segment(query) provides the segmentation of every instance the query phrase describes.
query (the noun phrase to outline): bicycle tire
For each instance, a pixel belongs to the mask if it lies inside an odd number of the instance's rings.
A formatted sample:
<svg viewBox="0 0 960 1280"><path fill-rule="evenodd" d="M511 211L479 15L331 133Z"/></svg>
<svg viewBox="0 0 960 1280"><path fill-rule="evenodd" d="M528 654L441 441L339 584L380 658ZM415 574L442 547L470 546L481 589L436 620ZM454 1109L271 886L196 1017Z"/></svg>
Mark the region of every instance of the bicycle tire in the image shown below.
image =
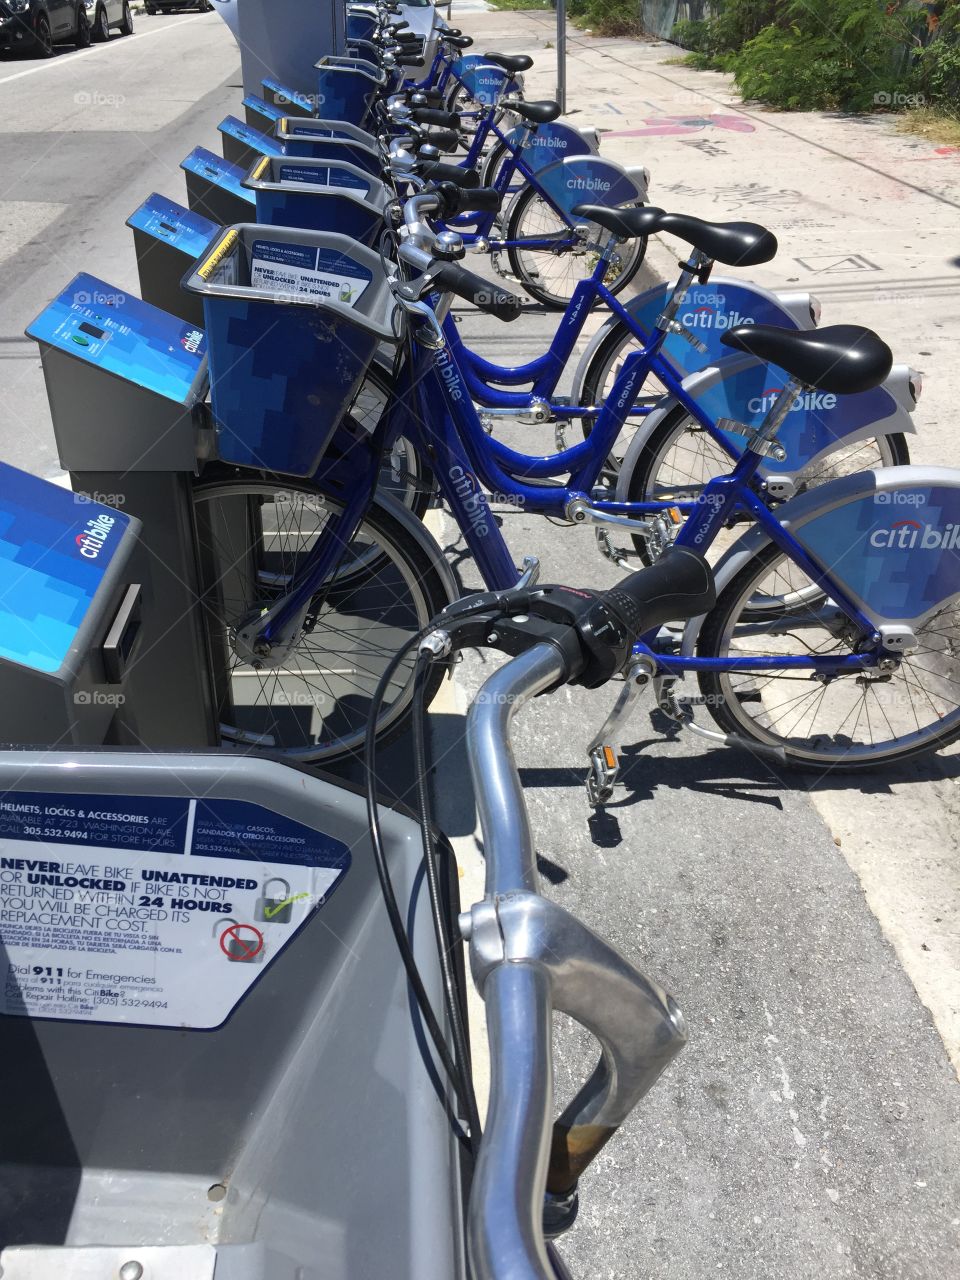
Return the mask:
<svg viewBox="0 0 960 1280"><path fill-rule="evenodd" d="M960 605L954 600L918 628L917 639L933 641L932 647L902 655L895 672L866 672L823 681L797 670L792 674L698 672L699 686L711 715L721 729L766 747L782 748L789 765L802 769L857 771L905 762L937 751L960 738L960 667L953 655L960 652ZM794 575L802 572L770 541L765 542L724 589L700 630L696 656L716 658L762 651L831 654L850 652L856 638L838 635L839 626L821 628L804 641L795 611L768 620L769 645L763 650L755 622L738 639L738 626L753 612L750 602L782 562L790 564ZM904 724L906 732L885 742L856 742L854 735L872 733L877 723L894 733L896 724ZM816 729L815 720L830 693L831 711Z"/></svg>
<svg viewBox="0 0 960 1280"><path fill-rule="evenodd" d="M574 253L568 250L558 254L540 250L528 251L515 247L506 249L511 271L529 295L549 309L562 310L566 308L577 284L592 274L596 264L596 254L592 252ZM507 214L505 237L508 241L557 233L565 229L567 225L532 185L528 186L514 201ZM611 265L604 280L606 287L615 295L619 294L635 276L645 257L648 238L640 236L621 244L618 253L619 263ZM546 285L543 269L551 263L564 263L565 270L550 278L555 287ZM598 238L609 235L597 227Z"/></svg>
<svg viewBox="0 0 960 1280"><path fill-rule="evenodd" d="M456 597L441 550L426 530L389 497L376 497L347 553L350 559L326 586L316 624L301 633L286 659L271 666L269 658L257 669L238 647L237 630L276 601L330 516L342 510L342 497L299 479L240 474L199 483L193 491L202 585L202 610L214 663L217 705L223 743L243 749L265 749L302 762L333 762L361 750L370 700L383 668L402 643ZM413 656L394 697L385 702L380 737L385 742L401 731L409 714L413 689ZM434 697L444 671L438 668L426 693Z"/></svg>

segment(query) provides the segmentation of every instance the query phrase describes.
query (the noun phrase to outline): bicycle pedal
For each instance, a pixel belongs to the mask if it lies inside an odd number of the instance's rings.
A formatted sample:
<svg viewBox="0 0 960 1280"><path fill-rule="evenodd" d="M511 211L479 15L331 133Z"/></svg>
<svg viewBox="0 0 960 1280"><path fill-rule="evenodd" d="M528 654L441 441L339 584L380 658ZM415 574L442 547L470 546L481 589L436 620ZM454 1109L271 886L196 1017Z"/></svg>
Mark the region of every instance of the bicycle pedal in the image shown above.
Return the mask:
<svg viewBox="0 0 960 1280"><path fill-rule="evenodd" d="M615 784L620 771L619 759L615 750L608 744L600 744L590 751L590 771L587 778L587 787L588 801L592 807L601 807L612 799Z"/></svg>

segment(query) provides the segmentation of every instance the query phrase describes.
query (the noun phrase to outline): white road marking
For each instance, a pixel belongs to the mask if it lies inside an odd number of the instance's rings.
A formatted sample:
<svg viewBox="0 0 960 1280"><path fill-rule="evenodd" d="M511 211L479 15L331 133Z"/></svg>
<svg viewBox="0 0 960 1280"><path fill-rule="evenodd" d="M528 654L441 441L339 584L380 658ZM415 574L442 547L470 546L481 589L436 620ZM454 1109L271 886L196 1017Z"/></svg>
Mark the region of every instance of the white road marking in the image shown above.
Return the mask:
<svg viewBox="0 0 960 1280"><path fill-rule="evenodd" d="M38 65L6 77L0 78L0 84L9 83L40 72L71 64L76 60L76 56L85 56L108 52L110 48L129 47L139 40L162 34L194 20L195 14L192 18L185 18L152 31L139 33L126 37L113 37L108 43L94 46L85 50L77 50L75 56L63 56L42 62Z"/></svg>

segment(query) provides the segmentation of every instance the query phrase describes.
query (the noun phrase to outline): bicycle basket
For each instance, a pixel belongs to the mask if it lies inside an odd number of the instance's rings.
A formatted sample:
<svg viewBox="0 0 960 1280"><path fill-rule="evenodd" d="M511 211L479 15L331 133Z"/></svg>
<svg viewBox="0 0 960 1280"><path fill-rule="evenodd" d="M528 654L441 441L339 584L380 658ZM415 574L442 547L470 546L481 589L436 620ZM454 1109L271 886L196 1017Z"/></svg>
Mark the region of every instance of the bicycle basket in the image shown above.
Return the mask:
<svg viewBox="0 0 960 1280"><path fill-rule="evenodd" d="M258 224L242 224L225 229L183 282L185 288L202 296L208 344L212 410L216 428L218 455L224 462L302 477L314 473L336 429L346 413L380 342L394 342L392 320L395 305L378 255L344 235Z"/></svg>
<svg viewBox="0 0 960 1280"><path fill-rule="evenodd" d="M384 210L390 199L385 185L372 175L353 165L309 158L264 157L243 180L243 185L256 195L256 217L258 223L333 232L350 236L358 243L371 247L376 244L383 230Z"/></svg>
<svg viewBox="0 0 960 1280"><path fill-rule="evenodd" d="M386 76L371 64L359 59L352 59L327 56L315 64L318 74L316 105L319 112L328 117L352 122L358 125L364 124L378 93L386 84Z"/></svg>

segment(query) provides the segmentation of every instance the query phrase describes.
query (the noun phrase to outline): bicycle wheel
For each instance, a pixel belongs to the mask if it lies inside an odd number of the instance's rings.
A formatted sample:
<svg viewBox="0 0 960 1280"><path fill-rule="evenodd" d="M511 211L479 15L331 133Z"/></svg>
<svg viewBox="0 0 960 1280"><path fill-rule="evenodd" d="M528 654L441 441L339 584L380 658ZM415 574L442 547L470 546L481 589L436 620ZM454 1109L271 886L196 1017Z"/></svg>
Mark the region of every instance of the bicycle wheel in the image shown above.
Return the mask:
<svg viewBox="0 0 960 1280"><path fill-rule="evenodd" d="M223 742L241 748L268 749L302 761L331 761L360 749L373 691L393 653L453 599L441 552L427 532L390 499L376 499L346 552L343 566L316 596L316 616L306 619L298 639L284 657L251 658L242 651L239 630L283 598L292 577L343 502L305 482L283 478L240 478L198 484L194 500L203 587L203 611L217 674L216 691ZM379 730L386 739L400 730L411 703L413 656L400 670L386 698ZM438 672L427 692L432 699L443 673Z"/></svg>
<svg viewBox="0 0 960 1280"><path fill-rule="evenodd" d="M678 404L651 438L637 467L645 476L638 491L652 493L657 487L666 493L673 487L682 486L696 498L706 480L730 470L731 460ZM908 444L902 432L857 442L820 461L799 478L804 489L840 475L881 466L901 465L909 461ZM610 393L627 357L643 349L643 345L628 326L620 322L615 325L593 356L584 378L579 398L583 405L602 405ZM637 426L628 423L621 433L603 474L615 483ZM653 375L649 375L644 385L643 401L654 402L668 391ZM580 421L584 439L590 435L595 419L583 417ZM686 448L688 455L684 464L680 454Z"/></svg>
<svg viewBox="0 0 960 1280"><path fill-rule="evenodd" d="M470 137L476 133L482 116L489 110L486 106L475 101L462 83L456 81L448 93L444 109L461 116L460 131ZM494 112L493 123L500 124L506 113L498 107Z"/></svg>
<svg viewBox="0 0 960 1280"><path fill-rule="evenodd" d="M827 678L801 669L754 673L699 672L699 685L707 706L720 728L762 744L783 749L790 763L803 768L858 770L900 762L938 750L960 737L960 603L953 601L917 629L918 649L889 661L889 668ZM768 542L724 589L701 631L696 652L700 657L721 658L751 656L836 656L855 651L860 640L849 621L781 550ZM812 591L818 602L803 613L793 609L755 623L752 602L756 596L808 596Z"/></svg>
<svg viewBox="0 0 960 1280"><path fill-rule="evenodd" d="M498 139L485 155L481 172L481 179L480 186L485 187L493 187L502 165L510 153L506 143Z"/></svg>
<svg viewBox="0 0 960 1280"><path fill-rule="evenodd" d="M597 263L598 249L585 246L579 249L556 252L511 247L507 251L511 270L531 297L551 309L564 310L579 282L593 274ZM568 232L568 225L552 206L543 199L535 187L530 186L515 199L508 213L506 240L515 241L530 237L558 236ZM637 237L620 245L604 279L605 286L616 296L634 277L646 255L647 237ZM610 238L609 233L591 224L590 244L604 246Z"/></svg>
<svg viewBox="0 0 960 1280"><path fill-rule="evenodd" d="M434 486L432 472L428 464L421 459L410 441L400 436L384 457L379 480L379 491L395 498L421 519L427 509ZM392 369L377 360L371 365L349 409L349 415L371 433L378 423L392 395L393 379Z"/></svg>
<svg viewBox="0 0 960 1280"><path fill-rule="evenodd" d="M707 482L715 477L729 473L734 463L730 457L678 403L655 429L640 454L625 484L628 502L699 500ZM908 444L902 433L862 439L842 447L803 470L796 477L798 494L840 476L881 467L904 465L909 462ZM632 535L635 551L645 565L652 563L662 551L641 535ZM722 552L729 540L722 537L713 545L716 552Z"/></svg>

